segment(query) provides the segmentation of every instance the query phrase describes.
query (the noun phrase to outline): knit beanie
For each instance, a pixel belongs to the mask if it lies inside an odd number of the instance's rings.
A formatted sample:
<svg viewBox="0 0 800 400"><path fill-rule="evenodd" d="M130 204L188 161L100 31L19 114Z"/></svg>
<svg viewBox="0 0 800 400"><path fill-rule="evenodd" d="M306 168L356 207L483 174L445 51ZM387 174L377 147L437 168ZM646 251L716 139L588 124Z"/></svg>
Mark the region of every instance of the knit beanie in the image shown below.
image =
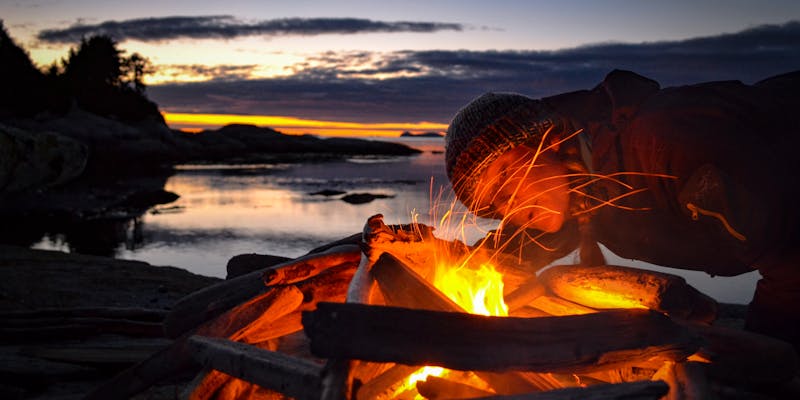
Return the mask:
<svg viewBox="0 0 800 400"><path fill-rule="evenodd" d="M501 93L487 93L474 100L456 114L448 128L445 138L445 156L447 173L456 195L463 204L474 211L473 197L479 179L490 163L512 148L524 143L538 145L546 130L562 121L554 113L545 103L519 94Z"/></svg>

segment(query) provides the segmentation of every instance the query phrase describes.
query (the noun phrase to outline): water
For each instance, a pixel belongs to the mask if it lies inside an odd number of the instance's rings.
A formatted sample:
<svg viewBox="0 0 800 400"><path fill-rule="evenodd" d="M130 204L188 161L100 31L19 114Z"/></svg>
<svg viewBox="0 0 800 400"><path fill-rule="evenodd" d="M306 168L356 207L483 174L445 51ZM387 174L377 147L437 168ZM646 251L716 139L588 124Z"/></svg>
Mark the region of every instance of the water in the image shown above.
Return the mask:
<svg viewBox="0 0 800 400"><path fill-rule="evenodd" d="M378 213L383 214L387 223L409 223L416 214L421 222L427 223L432 204L438 204L434 211L440 215L453 199L444 170L443 140L434 138L400 138L395 140L422 149L425 153L410 157L389 157L355 158L342 161L293 164L183 166L168 180L165 189L181 195L175 203L155 208L141 217L123 224L121 237L114 252L118 258L142 260L152 264L177 266L202 275L225 277L225 264L234 254L253 253L297 257L316 247L361 231L367 218ZM683 276L690 284L719 301L744 304L751 300L758 276L755 272L731 278L721 277L713 278L701 272L663 268L617 257L609 252L607 256L610 264L650 268ZM328 197L310 194L326 189L354 193L371 193L391 196L364 204L350 204L340 200L341 195ZM70 245L62 234L45 236L32 247L69 251ZM468 229L466 239L469 244L479 238L484 230L493 228L493 221L482 221L481 226Z"/></svg>

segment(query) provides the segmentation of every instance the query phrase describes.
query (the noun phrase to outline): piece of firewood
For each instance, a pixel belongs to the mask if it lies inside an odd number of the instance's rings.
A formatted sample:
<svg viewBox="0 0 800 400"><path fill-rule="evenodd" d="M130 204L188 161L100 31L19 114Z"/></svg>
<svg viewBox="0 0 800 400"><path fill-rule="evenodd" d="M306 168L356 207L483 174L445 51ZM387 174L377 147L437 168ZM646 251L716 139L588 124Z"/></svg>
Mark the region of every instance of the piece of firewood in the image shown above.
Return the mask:
<svg viewBox="0 0 800 400"><path fill-rule="evenodd" d="M627 383L594 385L596 386L568 388L544 392L506 396L481 397L479 400L575 400L579 399L584 400L655 400L660 399L669 391L669 387L665 382L659 381L640 381Z"/></svg>
<svg viewBox="0 0 800 400"><path fill-rule="evenodd" d="M273 289L233 308L209 323L202 326L197 330L197 334L207 336L226 337L234 340L247 339L248 332L261 328L297 309L303 301L303 293L297 288L293 286L288 286Z"/></svg>
<svg viewBox="0 0 800 400"><path fill-rule="evenodd" d="M635 268L609 265L593 266L569 265L558 265L545 270L539 275L539 279L550 291L563 298L586 306L599 309L620 308L647 308L666 313L674 317L684 319L691 318L710 323L716 316L717 305L714 300L688 285L683 278L675 275Z"/></svg>
<svg viewBox="0 0 800 400"><path fill-rule="evenodd" d="M306 280L342 263L340 260L330 260L330 262L318 262L316 258L311 258L306 261L296 262L286 262L273 266L267 268L263 270L262 277L265 286L283 285L296 283ZM355 263L360 259L360 248L355 245L341 245L335 249L340 252L346 249L347 256L343 262ZM329 254L334 249L330 249L325 253L320 254Z"/></svg>
<svg viewBox="0 0 800 400"><path fill-rule="evenodd" d="M543 391L563 388L567 386L561 384L549 374L530 372L519 372L521 371L502 372L474 371L477 376L488 383L491 388L498 394L508 395L513 394L527 393L537 391Z"/></svg>
<svg viewBox="0 0 800 400"><path fill-rule="evenodd" d="M263 270L252 272L197 291L179 300L164 320L164 330L167 337L175 338L206 321L216 317L231 308L267 290L261 278ZM294 264L304 264L324 266L330 268L345 265L355 269L360 258L360 251L357 246L349 245L344 245L331 248L324 252L311 254L271 267L272 268L284 268Z"/></svg>
<svg viewBox="0 0 800 400"><path fill-rule="evenodd" d="M436 365L458 370L513 370L574 373L618 367L653 358L680 360L695 352L700 343L686 328L674 323L664 315L646 310L618 310L574 316L534 318L490 317L467 314L352 304L319 303L316 311L304 313L303 323L306 334L310 337L312 351L316 356L356 359L381 362L394 362L412 365Z"/></svg>
<svg viewBox="0 0 800 400"><path fill-rule="evenodd" d="M353 369L358 363L349 359L331 358L327 361L323 371L321 393L321 400L350 400L354 397L353 378ZM368 303L376 286L376 282L370 272L374 268L373 259L362 251L360 258L359 265L347 289L346 303ZM374 217L367 221L364 236L368 235L370 231L370 224L374 224Z"/></svg>
<svg viewBox="0 0 800 400"><path fill-rule="evenodd" d="M222 386L223 387L232 377L229 375L212 368L204 368L190 383L185 386L180 395L180 400L212 400Z"/></svg>
<svg viewBox="0 0 800 400"><path fill-rule="evenodd" d="M383 253L371 269L371 273L381 290L388 305L400 306L420 309L444 311L466 311L443 294L430 283L394 256L388 253Z"/></svg>
<svg viewBox="0 0 800 400"><path fill-rule="evenodd" d="M320 366L305 360L270 351L260 349L256 347L224 339L194 336L189 339L188 343L196 360L206 366L223 372L230 375L301 400L319 400L321 391L320 378L322 371Z"/></svg>
<svg viewBox="0 0 800 400"><path fill-rule="evenodd" d="M546 293L546 289L538 280L535 275L530 277L529 277L527 281L503 297L510 313L528 305L536 299Z"/></svg>
<svg viewBox="0 0 800 400"><path fill-rule="evenodd" d="M666 382L670 387L669 393L661 399L665 400L681 400L712 399L716 398L707 379L704 363L694 362L665 362L661 368L653 375L652 379Z"/></svg>
<svg viewBox="0 0 800 400"><path fill-rule="evenodd" d="M718 326L709 326L704 324L687 322L685 325L693 332L704 338L705 343L700 349L697 355L709 361L707 368L709 376L716 380L738 385L760 385L767 384L774 385L791 380L798 372L798 356L791 344L778 339L752 332Z"/></svg>
<svg viewBox="0 0 800 400"><path fill-rule="evenodd" d="M494 393L485 391L463 383L457 382L434 376L428 376L426 380L417 382L416 387L418 392L427 399L435 400L442 399L469 399L490 396Z"/></svg>
<svg viewBox="0 0 800 400"><path fill-rule="evenodd" d="M545 312L553 316L559 316L576 315L594 313L598 312L598 310L552 295L543 295L534 299L529 305L530 306Z"/></svg>
<svg viewBox="0 0 800 400"><path fill-rule="evenodd" d="M356 392L356 400L389 400L392 393L386 393L398 385L410 375L421 368L418 366L409 366L400 364L396 364L376 377L363 384Z"/></svg>

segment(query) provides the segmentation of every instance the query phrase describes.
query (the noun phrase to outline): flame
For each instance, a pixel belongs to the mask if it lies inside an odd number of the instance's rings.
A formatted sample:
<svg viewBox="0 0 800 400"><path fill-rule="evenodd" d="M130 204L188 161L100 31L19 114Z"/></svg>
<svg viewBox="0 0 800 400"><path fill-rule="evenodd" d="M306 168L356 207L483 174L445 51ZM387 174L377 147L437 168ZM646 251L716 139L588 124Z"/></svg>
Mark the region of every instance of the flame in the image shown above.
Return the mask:
<svg viewBox="0 0 800 400"><path fill-rule="evenodd" d="M439 290L469 313L490 316L508 316L508 308L504 301L503 294L503 276L490 264L482 264L476 269L466 267L450 268L439 266L433 283Z"/></svg>
<svg viewBox="0 0 800 400"><path fill-rule="evenodd" d="M469 313L490 316L508 316L508 308L504 301L503 294L503 276L491 264L483 263L477 268L472 268L465 266L453 267L442 263L437 266L433 281L433 285L449 298ZM443 377L452 371L440 367L426 366L411 374L395 391L393 397L397 397L405 392L415 390L417 382L426 380L430 376ZM418 393L414 399L424 399ZM486 386L485 390L492 390Z"/></svg>

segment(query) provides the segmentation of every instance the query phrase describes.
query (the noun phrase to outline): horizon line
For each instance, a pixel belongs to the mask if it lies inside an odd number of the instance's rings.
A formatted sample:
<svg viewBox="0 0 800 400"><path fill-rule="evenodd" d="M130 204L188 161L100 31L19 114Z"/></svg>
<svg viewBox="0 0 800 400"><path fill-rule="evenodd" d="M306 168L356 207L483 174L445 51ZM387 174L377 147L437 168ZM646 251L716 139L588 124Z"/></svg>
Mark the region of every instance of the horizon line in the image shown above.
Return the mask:
<svg viewBox="0 0 800 400"><path fill-rule="evenodd" d="M205 129L214 129L233 124L245 124L271 128L282 133L293 135L312 134L322 136L377 136L396 137L406 131L416 133L435 131L440 132L446 131L448 124L427 121L413 122L393 122L371 123L333 121L306 119L288 116L233 114L198 113L175 113L163 111L161 113L165 121L170 128L184 130L190 132L198 132Z"/></svg>

